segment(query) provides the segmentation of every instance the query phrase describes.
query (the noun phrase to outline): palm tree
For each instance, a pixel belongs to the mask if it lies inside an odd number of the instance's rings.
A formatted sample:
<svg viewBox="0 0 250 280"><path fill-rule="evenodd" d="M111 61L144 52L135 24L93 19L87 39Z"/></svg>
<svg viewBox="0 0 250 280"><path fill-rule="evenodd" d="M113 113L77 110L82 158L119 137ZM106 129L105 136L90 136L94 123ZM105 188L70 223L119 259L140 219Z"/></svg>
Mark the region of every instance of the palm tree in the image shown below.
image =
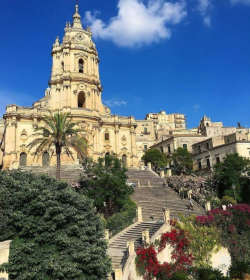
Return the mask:
<svg viewBox="0 0 250 280"><path fill-rule="evenodd" d="M242 280L244 280L250 272L250 263L249 263L242 261L234 261L230 267L229 270L230 277L235 278Z"/></svg>
<svg viewBox="0 0 250 280"><path fill-rule="evenodd" d="M78 134L85 131L81 129L75 128L80 122L72 122L72 119L69 117L70 113L60 113L59 111L53 114L50 110L49 115L45 115L40 119L46 124L43 126L39 126L34 129L37 138L32 141L28 146L31 149L37 146L35 154L39 156L44 151L54 147L57 159L57 163L56 178L60 180L61 154L63 148L67 155L73 158L70 148L73 148L77 152L79 156L83 158L86 153L87 148L87 144L85 139Z"/></svg>
<svg viewBox="0 0 250 280"><path fill-rule="evenodd" d="M210 267L201 267L199 268L195 268L194 271L193 275L192 275L194 280L228 280L230 279L226 276L223 276L223 273L218 269Z"/></svg>

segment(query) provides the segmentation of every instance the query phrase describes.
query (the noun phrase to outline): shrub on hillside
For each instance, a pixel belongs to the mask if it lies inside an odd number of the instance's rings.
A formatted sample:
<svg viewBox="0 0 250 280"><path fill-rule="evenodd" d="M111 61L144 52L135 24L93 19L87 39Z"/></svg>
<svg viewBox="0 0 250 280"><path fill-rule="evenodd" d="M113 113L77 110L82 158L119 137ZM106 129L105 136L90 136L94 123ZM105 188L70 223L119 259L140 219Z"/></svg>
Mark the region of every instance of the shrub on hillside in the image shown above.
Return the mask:
<svg viewBox="0 0 250 280"><path fill-rule="evenodd" d="M54 280L84 279L95 280L106 279L106 275L110 269L110 261L106 255L107 243L104 239L103 231L101 221L94 208L92 201L82 194L76 193L74 189L65 182L56 180L46 175L37 176L31 173L26 173L19 171L14 171L9 173L4 172L0 172L0 214L3 218L0 223L0 241L8 240L12 240L9 259L9 263L0 266L0 269L6 269L9 273L10 279L15 280L45 280L49 279Z"/></svg>

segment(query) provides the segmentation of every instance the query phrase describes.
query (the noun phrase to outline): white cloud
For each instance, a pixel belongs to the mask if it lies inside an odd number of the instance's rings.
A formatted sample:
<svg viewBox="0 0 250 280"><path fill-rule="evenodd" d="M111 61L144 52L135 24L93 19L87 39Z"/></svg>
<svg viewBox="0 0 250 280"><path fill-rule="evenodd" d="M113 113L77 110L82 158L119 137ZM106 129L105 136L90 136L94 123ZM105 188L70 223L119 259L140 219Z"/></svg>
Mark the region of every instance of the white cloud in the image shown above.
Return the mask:
<svg viewBox="0 0 250 280"><path fill-rule="evenodd" d="M197 112L200 107L198 104L196 104L192 107L195 113L197 113Z"/></svg>
<svg viewBox="0 0 250 280"><path fill-rule="evenodd" d="M247 5L250 5L250 0L231 0L231 2L230 0L231 4L235 4L240 3Z"/></svg>
<svg viewBox="0 0 250 280"><path fill-rule="evenodd" d="M198 0L198 2L197 9L201 16L202 16L204 25L208 26L206 27L211 27L211 19L210 12L212 8L212 0Z"/></svg>
<svg viewBox="0 0 250 280"><path fill-rule="evenodd" d="M91 26L94 37L112 41L119 46L126 47L136 47L160 41L162 39L169 39L171 36L171 26L179 23L186 17L187 13L185 9L186 8L186 4L184 0L175 3L169 2L165 2L165 0L147 0L143 1L139 0L119 0L118 5L118 15L110 19L108 24L104 23L102 20L97 18L99 11L93 14L89 11L85 13L85 22Z"/></svg>
<svg viewBox="0 0 250 280"><path fill-rule="evenodd" d="M111 107L125 105L126 105L128 104L124 101L109 100L103 100L103 103L108 106Z"/></svg>

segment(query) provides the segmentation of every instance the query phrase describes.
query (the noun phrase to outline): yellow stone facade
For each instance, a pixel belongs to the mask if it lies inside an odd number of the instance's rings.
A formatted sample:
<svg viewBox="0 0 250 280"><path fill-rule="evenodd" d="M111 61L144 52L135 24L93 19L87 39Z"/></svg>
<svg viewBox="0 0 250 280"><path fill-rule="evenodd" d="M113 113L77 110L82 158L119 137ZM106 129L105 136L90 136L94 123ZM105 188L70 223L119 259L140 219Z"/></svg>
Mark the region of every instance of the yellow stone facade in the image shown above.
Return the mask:
<svg viewBox="0 0 250 280"><path fill-rule="evenodd" d="M114 153L129 167L142 165L141 158L146 150L164 135L187 132L196 134L197 131L186 130L186 116L180 113L167 115L164 110L157 113L148 113L144 120L136 120L132 117L124 117L116 115L111 115L110 109L102 103L102 88L99 73L99 59L95 44L92 40L91 28L83 29L77 4L73 19L73 23L66 22L65 33L61 43L57 37L52 48L52 71L48 87L45 91L45 96L38 101L33 103L32 107L17 106L16 104L8 105L2 121L0 119L0 168L9 169L14 169L24 165L31 166L44 166L56 164L56 157L52 150L46 151L39 157L35 156L35 149L30 150L26 147L34 138L34 127L42 125L41 117L51 111L69 112L74 122L80 122L80 127L86 131L82 136L88 141L88 155L95 160L99 157L103 157L106 153ZM69 158L66 154L62 153L62 165L80 163L76 153L72 149L73 159Z"/></svg>
<svg viewBox="0 0 250 280"><path fill-rule="evenodd" d="M34 138L34 127L41 125L41 117L48 112L48 109L52 111L70 112L74 121L82 123L80 125L85 131L83 137L88 141L88 155L95 159L108 153L115 153L128 166L137 166L138 162L135 135L136 123L134 117L123 117L110 114L110 109L102 103L102 88L99 75L99 59L96 47L92 40L92 34L90 28L83 29L81 22L81 17L76 6L75 14L73 16L73 24L66 23L65 34L61 43L57 37L52 49L52 56L53 60L51 77L49 82L50 88L46 89L44 97L38 101L34 103L32 107L23 107L15 105L8 105L4 114L5 130L3 137L1 148L3 152L3 168L8 169L18 168L21 165L56 165L56 157L52 155L53 151L47 151L39 157L35 157L35 149L30 150L26 147ZM74 156L73 160L65 154L62 154L62 164L78 164L77 154L72 151Z"/></svg>

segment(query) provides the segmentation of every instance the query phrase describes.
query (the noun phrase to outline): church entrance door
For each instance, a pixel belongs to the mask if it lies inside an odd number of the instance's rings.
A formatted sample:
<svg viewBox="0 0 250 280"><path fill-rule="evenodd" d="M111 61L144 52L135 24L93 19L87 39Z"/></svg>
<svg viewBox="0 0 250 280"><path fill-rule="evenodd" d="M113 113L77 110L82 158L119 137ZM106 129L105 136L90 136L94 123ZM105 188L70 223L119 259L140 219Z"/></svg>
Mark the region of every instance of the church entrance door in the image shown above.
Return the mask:
<svg viewBox="0 0 250 280"><path fill-rule="evenodd" d="M44 152L42 158L42 165L45 166L49 166L49 153L48 152Z"/></svg>
<svg viewBox="0 0 250 280"><path fill-rule="evenodd" d="M122 157L122 163L125 168L127 165L127 157L128 156L124 155Z"/></svg>
<svg viewBox="0 0 250 280"><path fill-rule="evenodd" d="M27 164L27 154L25 153L21 153L20 156L20 166L26 166Z"/></svg>

